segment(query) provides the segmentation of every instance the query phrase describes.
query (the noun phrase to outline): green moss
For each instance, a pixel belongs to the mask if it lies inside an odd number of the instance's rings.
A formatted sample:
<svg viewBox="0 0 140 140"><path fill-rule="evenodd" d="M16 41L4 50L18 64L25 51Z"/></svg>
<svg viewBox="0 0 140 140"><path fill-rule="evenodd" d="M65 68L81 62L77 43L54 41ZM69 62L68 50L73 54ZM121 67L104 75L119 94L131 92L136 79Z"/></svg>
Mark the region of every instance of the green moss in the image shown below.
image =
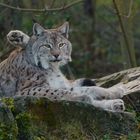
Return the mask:
<svg viewBox="0 0 140 140"><path fill-rule="evenodd" d="M87 133L83 130L82 125L80 122L72 121L70 122L61 122L61 126L56 128L56 129L51 130L47 130L47 132L45 136L45 140L60 140L64 139L71 140L81 140L92 139L92 136Z"/></svg>
<svg viewBox="0 0 140 140"><path fill-rule="evenodd" d="M12 98L2 98L2 101L6 104L1 104L0 109L0 140L16 140L17 138L18 132L18 128L15 120L14 119L13 115L11 111L12 110L14 110L14 102Z"/></svg>
<svg viewBox="0 0 140 140"><path fill-rule="evenodd" d="M76 139L80 140L84 140L88 138L88 134L85 133L85 130L84 132L82 126L80 122L73 122L70 124L71 123L63 124L62 129L62 130L64 133L65 134L65 138L67 139L78 140Z"/></svg>
<svg viewBox="0 0 140 140"><path fill-rule="evenodd" d="M19 139L32 140L33 139L33 135L31 121L31 115L29 113L25 112L21 113L19 113L16 117L17 124L19 129L18 137Z"/></svg>
<svg viewBox="0 0 140 140"><path fill-rule="evenodd" d="M4 102L13 113L14 110L14 99L12 98L2 98L2 102Z"/></svg>
<svg viewBox="0 0 140 140"><path fill-rule="evenodd" d="M139 140L140 136L140 134L136 133L130 133L127 135L123 135L119 137L119 140Z"/></svg>
<svg viewBox="0 0 140 140"><path fill-rule="evenodd" d="M16 123L11 124L13 125L8 125L0 122L0 140L16 140L17 139L18 129Z"/></svg>
<svg viewBox="0 0 140 140"><path fill-rule="evenodd" d="M54 114L54 110L56 109L54 109L52 104L48 104L45 99L42 98L41 100L37 100L36 102L29 105L28 108L34 120L37 120L35 121L39 122L41 121L46 122L47 127L48 125L50 129L55 127L57 126L58 128L58 125L56 117Z"/></svg>
<svg viewBox="0 0 140 140"><path fill-rule="evenodd" d="M34 136L34 140L46 140L46 138L41 136L41 137Z"/></svg>
<svg viewBox="0 0 140 140"><path fill-rule="evenodd" d="M103 139L102 137L101 140L111 140L111 138L110 134L107 134L103 135Z"/></svg>

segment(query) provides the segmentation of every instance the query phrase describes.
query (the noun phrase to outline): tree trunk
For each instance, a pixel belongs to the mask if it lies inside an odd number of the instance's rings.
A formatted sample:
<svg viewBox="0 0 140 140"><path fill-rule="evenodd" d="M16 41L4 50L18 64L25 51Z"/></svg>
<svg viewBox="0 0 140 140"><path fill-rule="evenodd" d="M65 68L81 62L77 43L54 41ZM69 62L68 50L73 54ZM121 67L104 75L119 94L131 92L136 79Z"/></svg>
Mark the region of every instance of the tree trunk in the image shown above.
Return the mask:
<svg viewBox="0 0 140 140"><path fill-rule="evenodd" d="M133 68L121 71L107 76L97 79L96 80L97 85L100 86L108 88L109 87L116 85L120 83L127 84L128 82L132 82L136 80L139 80L140 78L140 67L136 67L134 68Z"/></svg>
<svg viewBox="0 0 140 140"><path fill-rule="evenodd" d="M121 45L122 49L122 53L123 59L124 68L128 68L135 67L136 65L136 59L135 55L134 44L132 32L132 10L131 12L133 1L124 0L120 1L122 0L113 0L114 6L116 10L119 21L121 33L120 40Z"/></svg>

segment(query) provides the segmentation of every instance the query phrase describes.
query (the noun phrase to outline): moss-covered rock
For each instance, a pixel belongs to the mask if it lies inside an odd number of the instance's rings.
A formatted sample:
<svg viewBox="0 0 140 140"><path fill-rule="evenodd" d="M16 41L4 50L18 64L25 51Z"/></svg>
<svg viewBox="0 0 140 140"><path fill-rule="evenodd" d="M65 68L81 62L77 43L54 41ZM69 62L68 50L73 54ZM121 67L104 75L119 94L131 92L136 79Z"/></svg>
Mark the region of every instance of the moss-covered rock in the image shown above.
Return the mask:
<svg viewBox="0 0 140 140"><path fill-rule="evenodd" d="M87 140L98 139L104 140L119 139L138 138L138 132L137 125L138 123L135 118L127 114L123 113L115 113L107 112L86 104L67 101L62 101L58 102L58 101L53 102L48 100L44 98L28 97L16 97L13 99L9 98L4 99L5 104L1 103L0 109L0 117L5 115L4 119L0 119L2 125L0 125L0 139L5 140L10 140L10 136L12 136L12 140L16 139L21 140L64 140L62 139L71 140ZM6 109L9 111L4 111ZM2 134L7 134L5 135L1 135ZM6 128L9 127L10 129Z"/></svg>
<svg viewBox="0 0 140 140"><path fill-rule="evenodd" d="M15 140L17 139L18 129L17 124L11 111L8 107L9 106L6 106L1 100L0 103L0 140Z"/></svg>

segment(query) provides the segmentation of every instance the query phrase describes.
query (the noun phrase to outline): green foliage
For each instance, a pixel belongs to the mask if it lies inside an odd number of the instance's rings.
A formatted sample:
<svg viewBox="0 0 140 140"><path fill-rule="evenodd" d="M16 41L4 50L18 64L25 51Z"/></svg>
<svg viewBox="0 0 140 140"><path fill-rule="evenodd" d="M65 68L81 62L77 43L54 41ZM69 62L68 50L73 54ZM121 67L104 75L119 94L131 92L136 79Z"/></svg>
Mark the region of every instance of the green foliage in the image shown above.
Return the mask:
<svg viewBox="0 0 140 140"><path fill-rule="evenodd" d="M2 98L2 102L4 102L13 113L14 110L14 99L12 98Z"/></svg>
<svg viewBox="0 0 140 140"><path fill-rule="evenodd" d="M17 138L18 132L18 128L15 120L14 119L11 111L14 111L14 103L12 98L2 98L2 102L6 104L2 104L4 105L0 107L0 119L1 117L0 122L0 140L16 140Z"/></svg>
<svg viewBox="0 0 140 140"><path fill-rule="evenodd" d="M82 132L82 127L80 123L74 121L70 123L70 122L67 123L61 122L61 125L60 129L54 132L52 132L48 133L48 138L51 138L51 140L58 140L58 136L60 140L62 139L75 140L84 140L89 138L87 137L91 137L83 131Z"/></svg>
<svg viewBox="0 0 140 140"><path fill-rule="evenodd" d="M105 134L101 140L111 140L110 135L111 134Z"/></svg>
<svg viewBox="0 0 140 140"><path fill-rule="evenodd" d="M17 125L19 129L18 136L19 139L32 140L33 137L32 133L31 120L31 115L29 113L23 112L24 113L19 113L16 117Z"/></svg>
<svg viewBox="0 0 140 140"><path fill-rule="evenodd" d="M111 139L115 140L115 139L119 140L117 139L122 140L138 140L140 138L140 134L136 132L131 132L133 133L130 133L127 135L120 134L120 137L119 135L115 137L117 138L114 139L111 134L105 134L102 139L101 137L101 140L113 140Z"/></svg>
<svg viewBox="0 0 140 140"><path fill-rule="evenodd" d="M17 123L12 123L14 124L10 125L0 122L0 140L17 140L18 128L16 124Z"/></svg>
<svg viewBox="0 0 140 140"><path fill-rule="evenodd" d="M46 138L42 136L41 137L35 136L34 136L33 140L46 140Z"/></svg>
<svg viewBox="0 0 140 140"><path fill-rule="evenodd" d="M121 138L118 139L123 140L139 140L140 134L136 133L131 133L127 135L123 135L119 137Z"/></svg>

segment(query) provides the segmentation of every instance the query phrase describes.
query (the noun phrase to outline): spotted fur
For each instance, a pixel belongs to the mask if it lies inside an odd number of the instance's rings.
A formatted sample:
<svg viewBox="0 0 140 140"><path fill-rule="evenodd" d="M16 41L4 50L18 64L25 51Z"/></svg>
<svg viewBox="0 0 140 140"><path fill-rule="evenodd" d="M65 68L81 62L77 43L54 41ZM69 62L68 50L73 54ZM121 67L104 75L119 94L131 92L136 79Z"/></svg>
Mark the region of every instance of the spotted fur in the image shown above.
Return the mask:
<svg viewBox="0 0 140 140"><path fill-rule="evenodd" d="M69 100L81 102L85 102L94 106L99 107L106 110L113 111L124 111L124 105L123 101L118 98L121 98L124 92L121 88L115 87L107 89L95 86L95 84L93 81L86 79L79 79L73 82L69 82L59 69L59 67L71 61L71 53L72 49L70 41L68 39L69 24L66 22L61 26L55 29L45 29L37 23L33 27L33 35L30 37L24 33L20 31L15 30L10 32L7 36L10 43L16 46L20 46L16 50L11 53L9 57L0 64L0 84L1 96L34 96L45 97L51 100Z"/></svg>

